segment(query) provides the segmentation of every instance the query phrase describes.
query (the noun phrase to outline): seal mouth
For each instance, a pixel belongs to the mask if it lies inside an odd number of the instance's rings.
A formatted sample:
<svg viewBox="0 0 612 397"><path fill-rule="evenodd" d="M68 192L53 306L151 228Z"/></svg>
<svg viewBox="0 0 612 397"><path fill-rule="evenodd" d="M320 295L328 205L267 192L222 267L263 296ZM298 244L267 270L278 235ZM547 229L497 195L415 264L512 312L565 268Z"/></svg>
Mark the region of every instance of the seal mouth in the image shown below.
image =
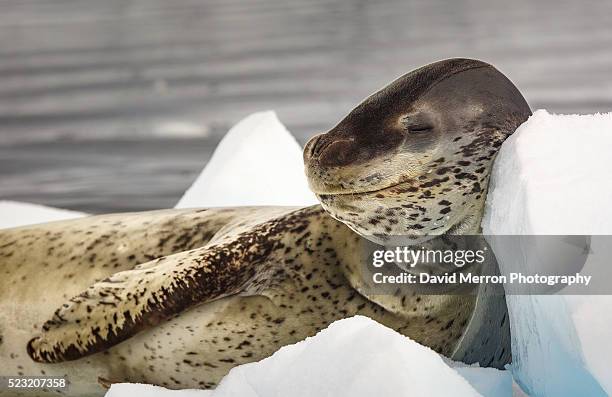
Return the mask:
<svg viewBox="0 0 612 397"><path fill-rule="evenodd" d="M336 192L314 191L315 194L321 196L344 196L359 195L363 195L375 193L387 190L401 185L406 183L408 181L401 181L396 183L373 189L367 190L357 190L347 191L347 190Z"/></svg>

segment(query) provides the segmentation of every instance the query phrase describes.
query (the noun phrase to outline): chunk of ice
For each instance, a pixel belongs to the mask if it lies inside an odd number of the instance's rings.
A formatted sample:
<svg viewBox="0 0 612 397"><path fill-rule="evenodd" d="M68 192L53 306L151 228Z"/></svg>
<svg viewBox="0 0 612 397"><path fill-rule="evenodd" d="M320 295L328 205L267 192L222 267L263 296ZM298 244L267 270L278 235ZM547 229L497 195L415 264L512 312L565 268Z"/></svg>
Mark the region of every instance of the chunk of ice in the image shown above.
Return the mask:
<svg viewBox="0 0 612 397"><path fill-rule="evenodd" d="M0 201L0 229L24 226L34 224L62 220L78 218L86 215L84 213L23 202L7 201Z"/></svg>
<svg viewBox="0 0 612 397"><path fill-rule="evenodd" d="M511 379L505 371L472 367L453 368L440 356L432 350L366 317L358 316L333 322L330 326L313 337L292 345L283 347L270 357L259 362L241 365L232 369L213 392L202 392L203 397L224 397L343 396L359 397L407 395L414 396L479 396L510 397L512 387ZM106 397L121 397L140 393L134 386L120 384L112 386ZM168 397L183 396L173 391L154 395ZM471 380L476 387L471 385L466 378Z"/></svg>
<svg viewBox="0 0 612 397"><path fill-rule="evenodd" d="M609 173L609 161L612 150L612 114L582 115L552 115L543 110L538 110L504 143L495 162L482 226L485 235L579 235L612 234L612 178ZM608 331L612 326L612 296L520 296L507 296L512 336L513 372L516 380L532 396L605 396L602 386L612 395L612 373L609 362L612 352ZM525 270L530 265L519 260L520 255L498 257L502 272ZM495 241L491 242L495 251Z"/></svg>
<svg viewBox="0 0 612 397"><path fill-rule="evenodd" d="M301 146L279 120L273 111L254 113L242 120L231 129L219 144L207 165L192 185L178 202L175 208L258 205L308 206L318 203L313 193L309 190L304 171Z"/></svg>

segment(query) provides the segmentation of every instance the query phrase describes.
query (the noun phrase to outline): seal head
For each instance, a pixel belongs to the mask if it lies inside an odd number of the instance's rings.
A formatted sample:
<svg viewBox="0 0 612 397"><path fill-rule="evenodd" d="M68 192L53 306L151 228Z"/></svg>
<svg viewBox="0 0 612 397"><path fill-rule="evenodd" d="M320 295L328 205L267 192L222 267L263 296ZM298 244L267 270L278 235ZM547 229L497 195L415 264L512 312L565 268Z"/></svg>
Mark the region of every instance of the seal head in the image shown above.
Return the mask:
<svg viewBox="0 0 612 397"><path fill-rule="evenodd" d="M310 186L329 213L358 233L376 243L384 243L388 236L407 236L416 243L444 233L461 234L478 232L492 162L501 144L531 113L529 106L514 84L491 65L477 60L465 59L450 59L424 66L401 77L366 99L329 132L315 136L307 144L304 151L305 167Z"/></svg>

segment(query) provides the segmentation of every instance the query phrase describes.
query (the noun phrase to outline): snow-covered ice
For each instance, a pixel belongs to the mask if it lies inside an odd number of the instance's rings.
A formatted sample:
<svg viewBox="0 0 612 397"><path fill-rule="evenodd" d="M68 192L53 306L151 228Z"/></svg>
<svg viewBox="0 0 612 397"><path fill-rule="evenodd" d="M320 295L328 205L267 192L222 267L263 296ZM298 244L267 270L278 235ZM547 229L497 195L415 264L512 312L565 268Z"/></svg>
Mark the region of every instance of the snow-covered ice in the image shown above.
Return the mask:
<svg viewBox="0 0 612 397"><path fill-rule="evenodd" d="M612 199L612 176L610 172L610 157L612 153L612 113L592 115L554 115L539 109L505 141L496 159L488 196L487 213L482 227L498 234L547 234L604 235L612 232L610 203Z"/></svg>
<svg viewBox="0 0 612 397"><path fill-rule="evenodd" d="M84 216L86 214L79 212L28 203L9 201L0 201L0 229L22 226L39 223L55 221L59 220L72 219Z"/></svg>
<svg viewBox="0 0 612 397"><path fill-rule="evenodd" d="M552 115L540 109L504 143L495 162L482 231L488 235L612 235L612 178L609 173L609 159L612 152L612 114L584 115ZM512 336L513 368L514 377L531 396L594 396L605 395L603 388L612 395L612 371L609 363L612 356L612 346L609 342L609 331L612 326L612 297L607 296L507 296ZM523 257L517 254L510 257L498 257L502 272L517 271L528 268L529 264L515 259ZM495 251L495 237L492 244Z"/></svg>
<svg viewBox="0 0 612 397"><path fill-rule="evenodd" d="M241 121L230 130L219 144L209 162L195 182L187 191L175 208L257 205L309 206L318 202L308 186L304 171L301 147L292 135L278 119L274 111L266 111L252 114Z"/></svg>
<svg viewBox="0 0 612 397"><path fill-rule="evenodd" d="M337 321L315 336L293 345L283 347L272 356L259 362L235 367L221 382L214 395L216 397L242 396L246 397L269 396L338 396L369 397L374 395L392 396L404 393L413 396L475 396L480 394L435 352L366 317L359 316Z"/></svg>
<svg viewBox="0 0 612 397"><path fill-rule="evenodd" d="M510 396L512 383L509 374L504 371L467 367L455 369L448 365L446 360L433 351L366 317L358 316L337 321L316 335L296 344L283 347L272 356L259 362L242 365L232 369L213 392L202 392L201 396L218 397L349 396L353 397L390 396ZM130 390L136 391L133 385L113 385L106 397L125 397ZM168 391L158 396L171 397L184 395Z"/></svg>
<svg viewBox="0 0 612 397"><path fill-rule="evenodd" d="M469 366L459 362L455 362L441 356L455 371L472 385L482 396L489 397L509 397L511 396L518 397L513 394L513 380L510 372L493 368L483 368L475 364Z"/></svg>
<svg viewBox="0 0 612 397"><path fill-rule="evenodd" d="M141 397L139 396L148 397L212 397L214 391L195 390L191 389L177 390L172 390L157 386L145 384L129 383L113 384L104 397Z"/></svg>

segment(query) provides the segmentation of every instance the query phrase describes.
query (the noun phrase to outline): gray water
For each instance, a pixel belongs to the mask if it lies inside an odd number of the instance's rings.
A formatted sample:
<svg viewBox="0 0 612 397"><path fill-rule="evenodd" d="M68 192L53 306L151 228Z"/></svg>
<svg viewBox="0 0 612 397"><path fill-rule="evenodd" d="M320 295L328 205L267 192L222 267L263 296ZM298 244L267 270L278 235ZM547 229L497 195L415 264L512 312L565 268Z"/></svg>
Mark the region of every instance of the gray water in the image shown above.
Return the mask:
<svg viewBox="0 0 612 397"><path fill-rule="evenodd" d="M98 213L171 207L202 169L224 131L247 114L272 108L302 143L311 135L330 128L364 97L400 75L429 62L455 56L479 58L494 64L515 82L532 107L570 114L612 111L612 1L447 1L437 0L407 1L165 0L1 0L0 5L0 199L20 200Z"/></svg>

